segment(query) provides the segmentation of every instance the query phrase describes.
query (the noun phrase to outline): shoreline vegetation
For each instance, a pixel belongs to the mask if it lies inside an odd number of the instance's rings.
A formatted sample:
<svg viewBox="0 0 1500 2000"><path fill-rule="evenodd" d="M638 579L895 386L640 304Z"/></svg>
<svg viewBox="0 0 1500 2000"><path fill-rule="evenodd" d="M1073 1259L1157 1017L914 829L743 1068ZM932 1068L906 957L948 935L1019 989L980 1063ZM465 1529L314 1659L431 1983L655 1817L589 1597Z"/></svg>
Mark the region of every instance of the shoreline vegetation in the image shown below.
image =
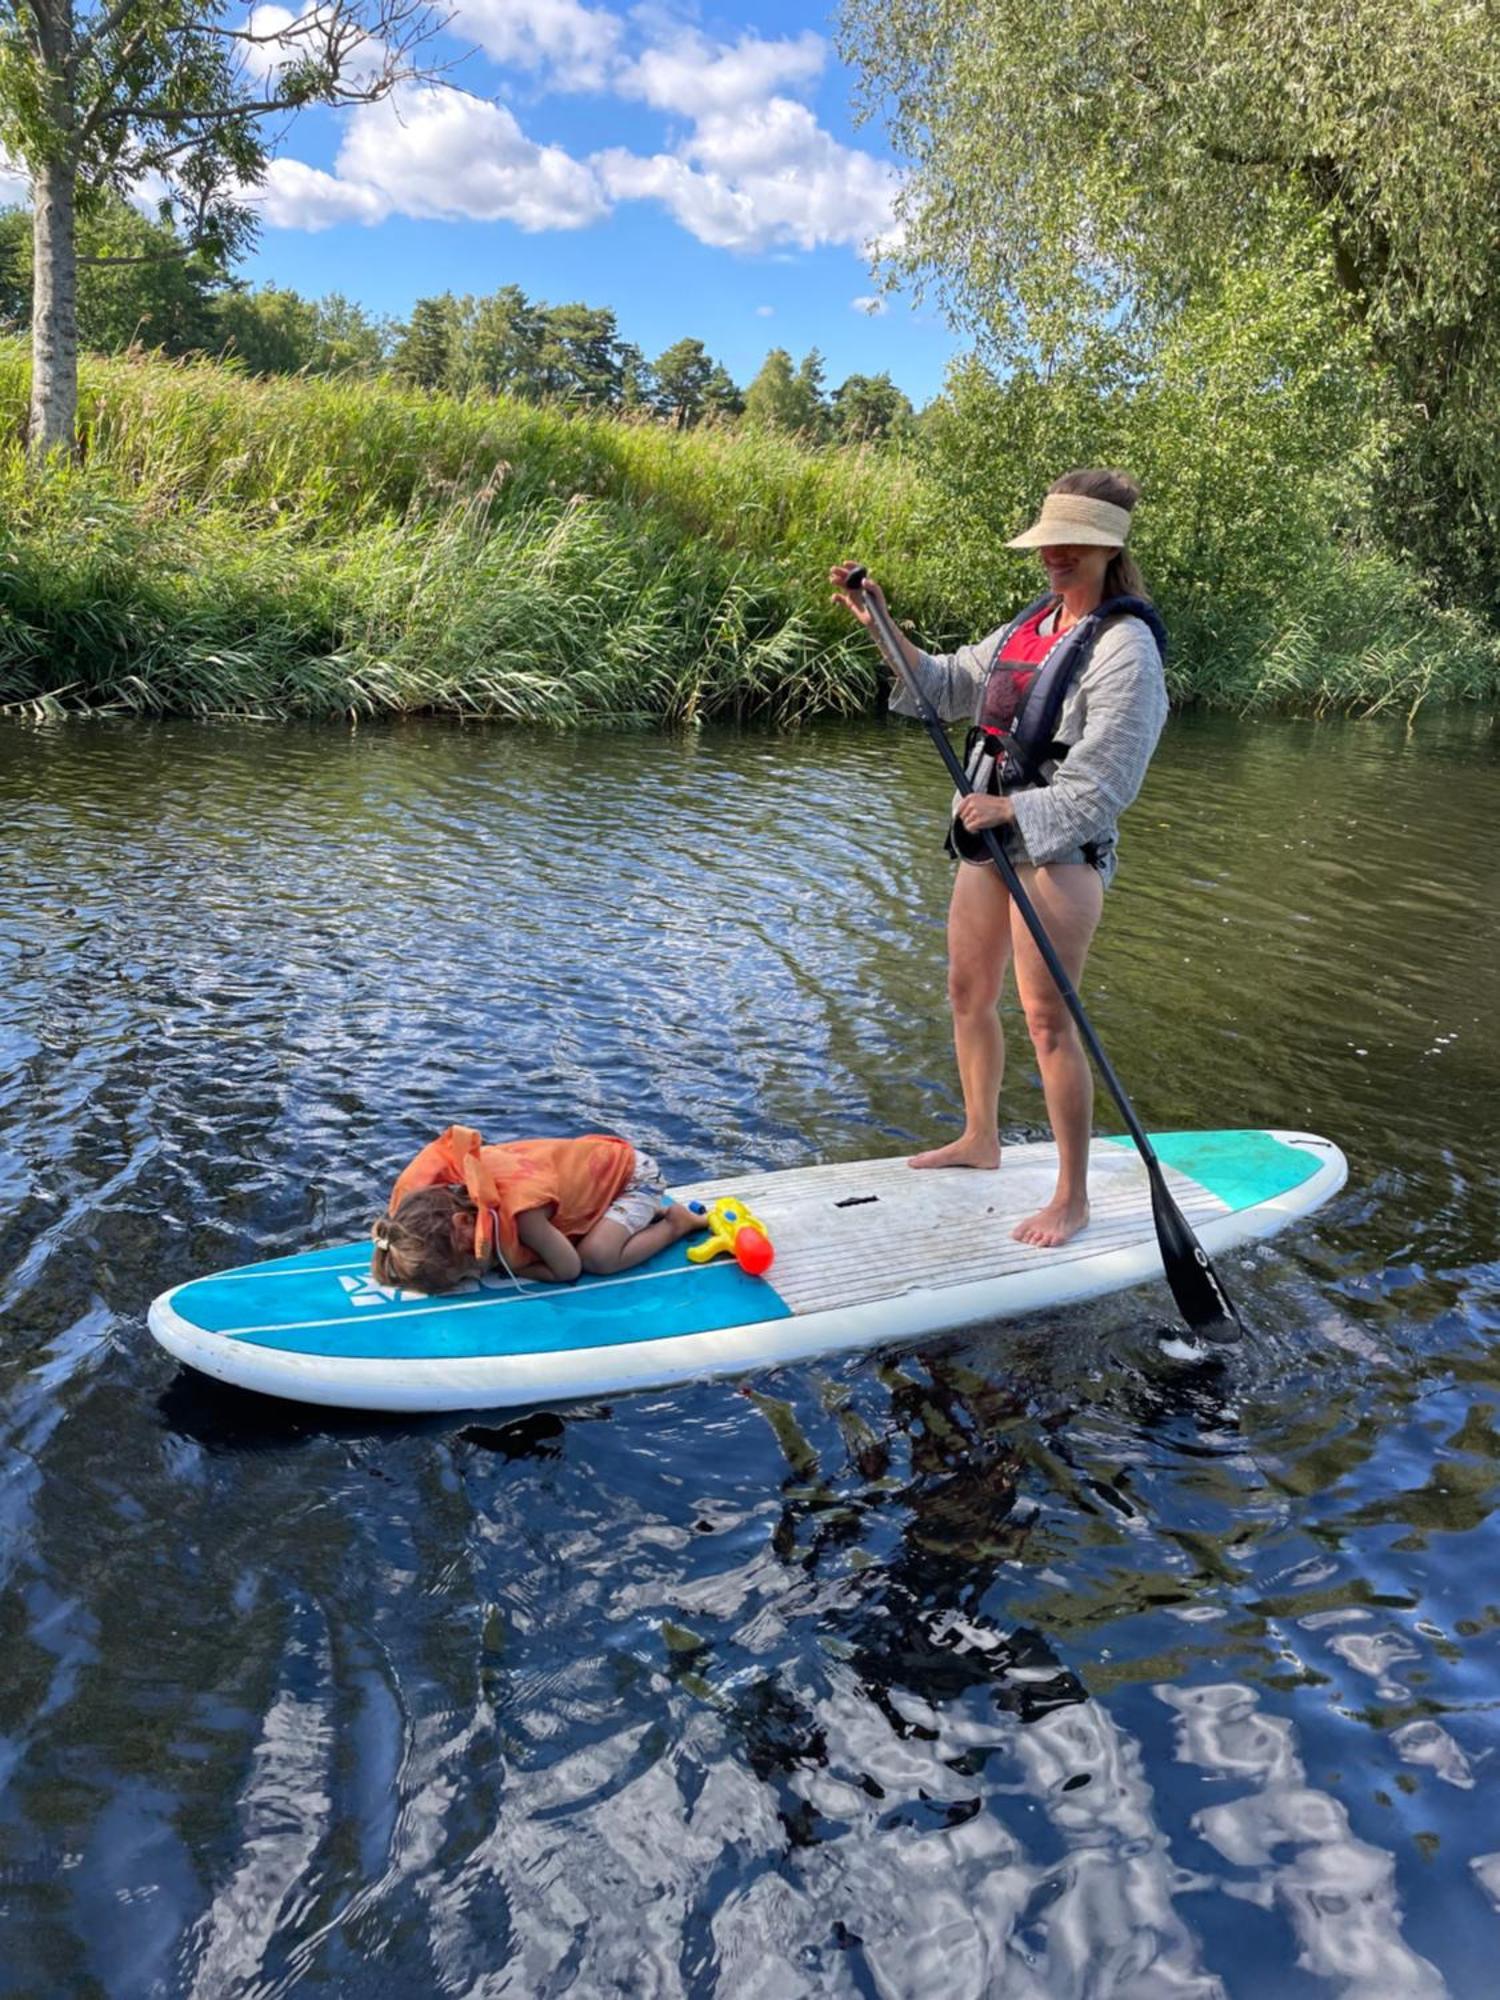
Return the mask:
<svg viewBox="0 0 1500 2000"><path fill-rule="evenodd" d="M872 709L880 680L873 648L831 604L823 579L832 560L857 555L880 577L902 622L933 648L981 635L1036 587L1031 566L999 547L999 521L1023 510L1058 468L1025 448L1034 409L1001 426L992 467L975 463L958 416L900 444L812 447L754 424L684 428L485 395L463 399L357 374L252 378L230 364L132 354L82 360L78 459L29 468L23 443L31 367L25 340L0 337L0 467L5 509L0 571L0 714L37 718L106 713L277 718L440 714L567 726L610 718L674 725L740 717L778 724ZM1264 517L1231 489L1214 508L1213 467L1197 463L1179 506L1171 466L1149 468L1139 554L1173 632L1173 700L1239 709L1411 715L1427 701L1493 702L1500 694L1500 637L1479 617L1433 605L1414 574L1378 547L1326 534L1266 561ZM989 378L978 400L1012 393Z"/></svg>

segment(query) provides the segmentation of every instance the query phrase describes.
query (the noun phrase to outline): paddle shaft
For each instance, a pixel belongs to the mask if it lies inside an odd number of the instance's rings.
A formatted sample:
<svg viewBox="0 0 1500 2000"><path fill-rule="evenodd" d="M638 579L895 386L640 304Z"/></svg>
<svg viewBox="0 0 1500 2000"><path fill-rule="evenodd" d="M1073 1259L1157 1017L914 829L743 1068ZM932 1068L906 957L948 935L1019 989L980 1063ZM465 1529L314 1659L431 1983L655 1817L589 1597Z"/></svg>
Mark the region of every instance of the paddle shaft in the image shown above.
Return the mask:
<svg viewBox="0 0 1500 2000"><path fill-rule="evenodd" d="M1225 1289L1167 1187L1158 1158L1035 909L994 827L980 829L981 838L1035 943L1095 1065L1115 1101L1146 1168L1165 1273L1177 1303L1189 1325L1207 1337L1229 1342L1240 1335L1240 1323ZM907 664L901 639L882 601L863 590L865 571L858 567L847 576L841 588L863 597L879 647L916 707L960 794L973 795L974 788L941 720Z"/></svg>

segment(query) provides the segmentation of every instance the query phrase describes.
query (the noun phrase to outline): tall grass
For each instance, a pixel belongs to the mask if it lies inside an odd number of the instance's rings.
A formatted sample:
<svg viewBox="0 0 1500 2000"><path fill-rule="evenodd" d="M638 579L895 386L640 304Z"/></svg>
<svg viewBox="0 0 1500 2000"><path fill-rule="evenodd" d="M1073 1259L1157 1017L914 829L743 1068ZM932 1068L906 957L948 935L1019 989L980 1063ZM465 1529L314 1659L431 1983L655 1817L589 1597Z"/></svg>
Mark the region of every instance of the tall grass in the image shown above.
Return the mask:
<svg viewBox="0 0 1500 2000"><path fill-rule="evenodd" d="M21 342L0 341L0 707L39 713L78 710L275 716L436 712L565 723L606 716L675 721L755 715L782 721L870 706L877 678L870 646L828 602L828 564L856 552L877 568L902 616L931 643L976 633L997 620L1017 581L982 552L958 569L942 529L946 501L909 458L867 451L813 450L750 431L677 432L505 401L459 401L353 378L250 380L220 365L127 357L84 364L80 463L28 471L21 444L30 362ZM1321 597L1234 625L1188 618L1174 673L1179 695L1224 704L1407 709L1430 693L1492 698L1500 686L1495 646L1475 625L1436 618L1393 564L1349 563L1353 622L1320 612Z"/></svg>

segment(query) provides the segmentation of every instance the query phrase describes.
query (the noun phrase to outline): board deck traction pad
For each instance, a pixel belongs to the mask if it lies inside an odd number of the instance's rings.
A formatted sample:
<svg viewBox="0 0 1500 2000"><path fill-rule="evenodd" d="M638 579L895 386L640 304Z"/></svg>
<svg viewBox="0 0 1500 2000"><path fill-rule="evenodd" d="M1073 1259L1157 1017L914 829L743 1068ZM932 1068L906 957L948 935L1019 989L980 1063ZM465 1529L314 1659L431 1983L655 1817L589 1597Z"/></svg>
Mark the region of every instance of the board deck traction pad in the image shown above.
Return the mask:
<svg viewBox="0 0 1500 2000"><path fill-rule="evenodd" d="M512 1401L593 1392L740 1369L839 1347L866 1346L1087 1297L1161 1275L1145 1168L1128 1138L1096 1140L1090 1164L1091 1224L1074 1242L1051 1251L1015 1243L1009 1229L1051 1196L1057 1155L1052 1143L1011 1146L998 1174L909 1169L905 1157L723 1176L673 1191L682 1199L736 1195L767 1224L777 1257L768 1278L749 1278L728 1258L693 1266L682 1242L634 1271L560 1286L534 1282L518 1287L501 1272L435 1297L373 1284L367 1242L337 1246L196 1279L165 1294L151 1307L151 1331L178 1357L223 1379L304 1399L396 1408L458 1407L443 1389ZM1210 1252L1273 1231L1334 1193L1346 1171L1339 1149L1311 1134L1252 1131L1153 1134L1152 1143L1177 1203Z"/></svg>

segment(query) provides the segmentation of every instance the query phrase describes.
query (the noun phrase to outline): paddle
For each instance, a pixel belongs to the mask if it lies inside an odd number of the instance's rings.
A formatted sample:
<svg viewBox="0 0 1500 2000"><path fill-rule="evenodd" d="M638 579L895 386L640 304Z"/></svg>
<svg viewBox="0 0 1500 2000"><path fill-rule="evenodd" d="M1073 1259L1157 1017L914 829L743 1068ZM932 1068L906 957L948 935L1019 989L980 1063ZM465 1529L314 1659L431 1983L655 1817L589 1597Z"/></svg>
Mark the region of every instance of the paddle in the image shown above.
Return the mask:
<svg viewBox="0 0 1500 2000"><path fill-rule="evenodd" d="M1074 987L994 828L984 828L982 839L1032 936L1096 1066L1118 1106L1147 1171L1155 1225L1166 1277L1178 1308L1189 1328L1209 1341L1229 1343L1241 1336L1241 1322L1209 1259L1169 1191L1156 1154L1097 1037ZM969 795L974 790L939 716L918 685L907 664L898 633L882 602L864 591L866 569L858 565L843 578L842 590L863 597L878 644L893 672L912 698L959 792Z"/></svg>

